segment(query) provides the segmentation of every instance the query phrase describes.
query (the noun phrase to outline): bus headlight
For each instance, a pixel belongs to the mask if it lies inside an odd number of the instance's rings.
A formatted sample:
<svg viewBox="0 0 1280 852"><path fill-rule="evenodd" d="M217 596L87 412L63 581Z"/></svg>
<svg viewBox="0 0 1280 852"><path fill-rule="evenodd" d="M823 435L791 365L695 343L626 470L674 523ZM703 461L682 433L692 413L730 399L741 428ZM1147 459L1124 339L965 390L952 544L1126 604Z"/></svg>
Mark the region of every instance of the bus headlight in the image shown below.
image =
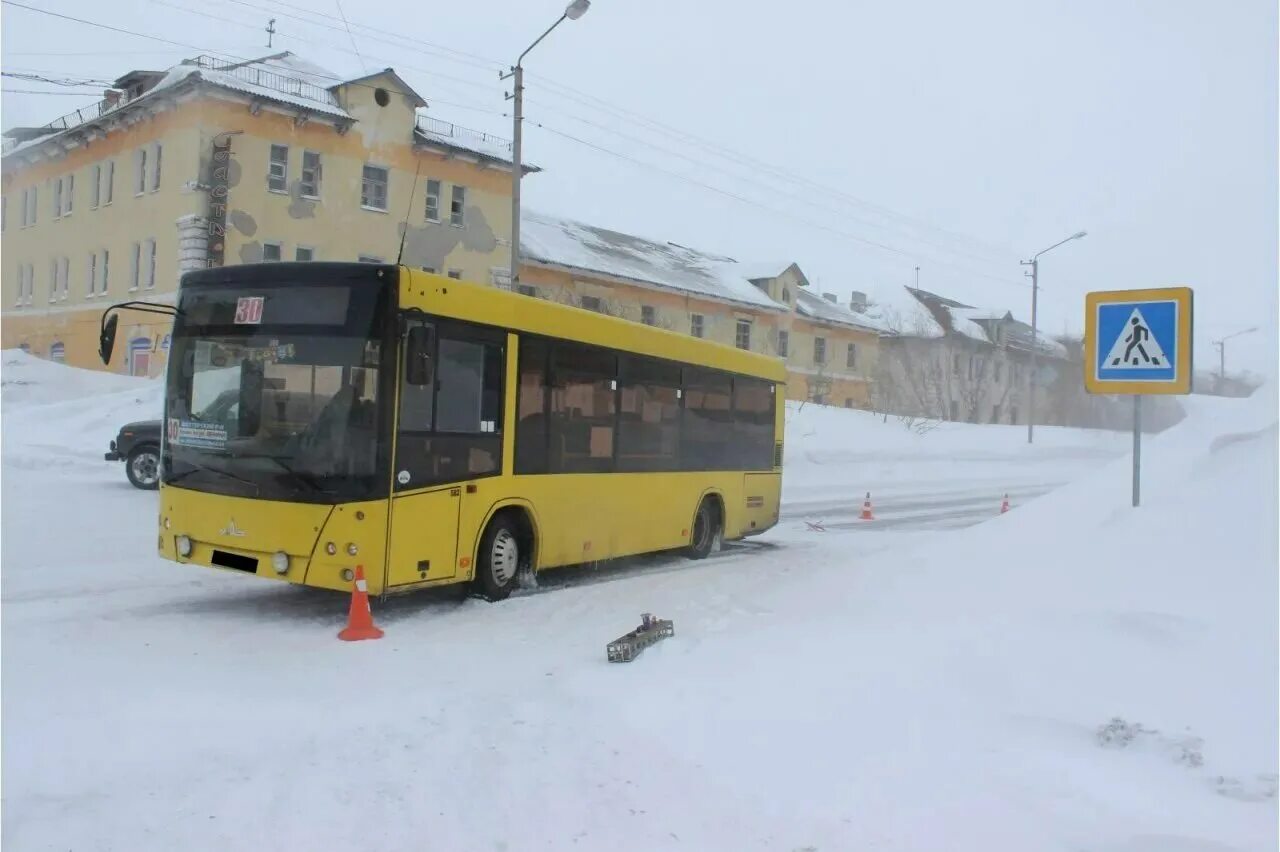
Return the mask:
<svg viewBox="0 0 1280 852"><path fill-rule="evenodd" d="M349 543L347 546L346 551L349 555L354 556L358 555L358 549L356 543Z"/></svg>
<svg viewBox="0 0 1280 852"><path fill-rule="evenodd" d="M326 553L329 555L336 555L337 551L336 544L332 542L328 542L325 546Z"/></svg>
<svg viewBox="0 0 1280 852"><path fill-rule="evenodd" d="M283 552L277 552L272 555L272 566L276 573L283 575L289 570L289 558L287 554Z"/></svg>
<svg viewBox="0 0 1280 852"><path fill-rule="evenodd" d="M192 541L188 535L179 535L176 540L177 550L179 555L185 558L190 556L192 552Z"/></svg>
<svg viewBox="0 0 1280 852"><path fill-rule="evenodd" d="M351 582L354 578L354 571L350 568L344 568L340 571L340 575L344 581Z"/></svg>

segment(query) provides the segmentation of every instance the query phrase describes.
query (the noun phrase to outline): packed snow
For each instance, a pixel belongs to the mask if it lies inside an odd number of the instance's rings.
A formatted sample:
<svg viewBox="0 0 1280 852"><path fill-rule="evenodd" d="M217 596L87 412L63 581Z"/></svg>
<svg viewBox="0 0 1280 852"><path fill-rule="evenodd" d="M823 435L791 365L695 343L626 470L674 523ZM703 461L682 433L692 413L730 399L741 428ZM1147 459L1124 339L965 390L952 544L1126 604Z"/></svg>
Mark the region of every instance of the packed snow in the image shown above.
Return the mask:
<svg viewBox="0 0 1280 852"><path fill-rule="evenodd" d="M951 424L921 430L896 419L815 406L789 407L783 521L775 531L694 564L669 554L543 580L544 590L494 604L421 595L373 603L382 641L339 643L346 597L156 559L156 494L134 490L101 454L119 423L158 415L159 383L78 371L9 351L3 352L3 844L12 849L367 849L1100 850L1104 852L1214 852L1273 849L1277 842L1276 397L1264 391L1245 401L1190 397L1186 421L1144 443L1144 506L1130 508L1127 435L1045 428L1029 448L1018 428ZM675 621L676 634L625 666L605 662L604 644L633 627L644 610ZM894 518L947 515L949 500L971 501L965 524L893 524ZM877 521L854 522L866 490L873 491ZM1004 491L1027 493L999 515Z"/></svg>

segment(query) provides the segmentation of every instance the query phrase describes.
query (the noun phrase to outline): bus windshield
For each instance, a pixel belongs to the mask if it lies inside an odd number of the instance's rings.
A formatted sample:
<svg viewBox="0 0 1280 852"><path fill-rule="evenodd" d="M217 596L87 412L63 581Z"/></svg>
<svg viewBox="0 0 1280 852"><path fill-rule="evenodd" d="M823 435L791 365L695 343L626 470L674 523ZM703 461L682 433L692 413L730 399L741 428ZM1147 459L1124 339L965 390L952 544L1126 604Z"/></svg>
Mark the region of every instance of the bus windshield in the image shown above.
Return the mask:
<svg viewBox="0 0 1280 852"><path fill-rule="evenodd" d="M331 503L370 499L387 494L390 393L385 389L381 371L384 328L371 304L359 311L349 303L368 300L370 293L358 298L346 287L295 287L284 290L260 287L249 291L184 292L175 331L168 380L162 466L164 483L203 491L265 499ZM246 316L246 299L255 322L236 322Z"/></svg>

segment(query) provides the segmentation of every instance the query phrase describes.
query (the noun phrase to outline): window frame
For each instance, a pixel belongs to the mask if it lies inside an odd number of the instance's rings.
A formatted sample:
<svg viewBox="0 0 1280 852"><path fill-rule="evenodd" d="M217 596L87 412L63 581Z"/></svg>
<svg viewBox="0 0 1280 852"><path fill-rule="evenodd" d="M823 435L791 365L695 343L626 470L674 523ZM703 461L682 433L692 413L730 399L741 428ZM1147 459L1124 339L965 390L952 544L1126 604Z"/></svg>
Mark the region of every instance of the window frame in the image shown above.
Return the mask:
<svg viewBox="0 0 1280 852"><path fill-rule="evenodd" d="M274 194L288 194L288 170L290 154L290 146L279 143L270 143L268 155L267 191ZM283 161L278 160L276 156L277 151L283 151ZM276 182L280 183L278 187L272 184Z"/></svg>
<svg viewBox="0 0 1280 852"><path fill-rule="evenodd" d="M323 163L322 152L309 149L303 149L301 161L299 188L300 197L315 201L320 200L322 193L322 181ZM309 170L312 174L311 186L314 191L307 192L308 183L307 176ZM307 162L308 156L313 156L315 160L314 165L309 169Z"/></svg>
<svg viewBox="0 0 1280 852"><path fill-rule="evenodd" d="M92 166L91 173L93 177L89 201L89 210L95 210L100 207L102 163L96 163Z"/></svg>
<svg viewBox="0 0 1280 852"><path fill-rule="evenodd" d="M362 164L362 173L360 203L361 209L373 212L388 213L390 204L389 192L390 174L390 168L367 162ZM383 207L377 207L366 202L366 188L378 185L368 174L369 169L382 172L382 199Z"/></svg>
<svg viewBox="0 0 1280 852"><path fill-rule="evenodd" d="M135 197L139 197L146 193L147 182L146 178L147 166L147 149L145 146L135 150Z"/></svg>
<svg viewBox="0 0 1280 852"><path fill-rule="evenodd" d="M428 222L441 223L440 208L441 193L443 185L439 179L427 178L425 187L424 220ZM434 183L434 192L431 190ZM434 216L431 214L434 209Z"/></svg>
<svg viewBox="0 0 1280 852"><path fill-rule="evenodd" d="M262 246L262 263L273 262L277 263L283 262L283 243L279 241L263 241ZM267 257L267 251L269 247L275 250L276 258L269 260Z"/></svg>
<svg viewBox="0 0 1280 852"><path fill-rule="evenodd" d="M465 227L465 212L467 188L465 185L457 184L451 184L451 193L450 225L454 227Z"/></svg>
<svg viewBox="0 0 1280 852"><path fill-rule="evenodd" d="M315 262L316 258L316 251L314 247L306 245L296 245L294 262ZM306 252L310 253L310 257L304 259L298 256L301 252Z"/></svg>
<svg viewBox="0 0 1280 852"><path fill-rule="evenodd" d="M814 335L813 359L815 366L826 366L826 337Z"/></svg>
<svg viewBox="0 0 1280 852"><path fill-rule="evenodd" d="M746 319L736 318L735 329L735 339L734 343L735 347L747 351L751 351L752 321Z"/></svg>
<svg viewBox="0 0 1280 852"><path fill-rule="evenodd" d="M163 144L160 142L155 142L152 147L153 161L151 168L152 174L150 185L149 192L154 193L159 191L161 187L162 173L162 162Z"/></svg>
<svg viewBox="0 0 1280 852"><path fill-rule="evenodd" d="M789 330L784 329L780 329L778 333L778 356L785 359L789 357Z"/></svg>
<svg viewBox="0 0 1280 852"><path fill-rule="evenodd" d="M846 369L857 370L857 346L856 342L847 342L846 363Z"/></svg>
<svg viewBox="0 0 1280 852"><path fill-rule="evenodd" d="M652 327L656 326L656 311L654 306L650 305L641 305L641 323L648 326Z"/></svg>
<svg viewBox="0 0 1280 852"><path fill-rule="evenodd" d="M690 313L690 335L695 338L700 339L705 339L705 318L703 314L699 313Z"/></svg>

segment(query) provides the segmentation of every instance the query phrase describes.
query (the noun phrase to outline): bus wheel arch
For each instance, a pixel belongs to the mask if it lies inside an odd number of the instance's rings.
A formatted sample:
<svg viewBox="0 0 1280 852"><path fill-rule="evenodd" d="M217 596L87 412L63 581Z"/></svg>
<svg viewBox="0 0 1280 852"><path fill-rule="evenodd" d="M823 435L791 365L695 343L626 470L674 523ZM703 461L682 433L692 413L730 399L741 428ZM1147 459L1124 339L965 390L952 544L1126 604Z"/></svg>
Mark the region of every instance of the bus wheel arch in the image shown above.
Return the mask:
<svg viewBox="0 0 1280 852"><path fill-rule="evenodd" d="M520 502L509 502L493 508L486 519L477 543L472 582L475 593L490 601L498 601L507 597L518 585L520 572L536 567L537 551L537 529L530 507Z"/></svg>
<svg viewBox="0 0 1280 852"><path fill-rule="evenodd" d="M725 528L725 509L723 497L718 491L708 490L700 497L690 528L690 538L686 553L690 559L703 559L717 549L723 540Z"/></svg>

